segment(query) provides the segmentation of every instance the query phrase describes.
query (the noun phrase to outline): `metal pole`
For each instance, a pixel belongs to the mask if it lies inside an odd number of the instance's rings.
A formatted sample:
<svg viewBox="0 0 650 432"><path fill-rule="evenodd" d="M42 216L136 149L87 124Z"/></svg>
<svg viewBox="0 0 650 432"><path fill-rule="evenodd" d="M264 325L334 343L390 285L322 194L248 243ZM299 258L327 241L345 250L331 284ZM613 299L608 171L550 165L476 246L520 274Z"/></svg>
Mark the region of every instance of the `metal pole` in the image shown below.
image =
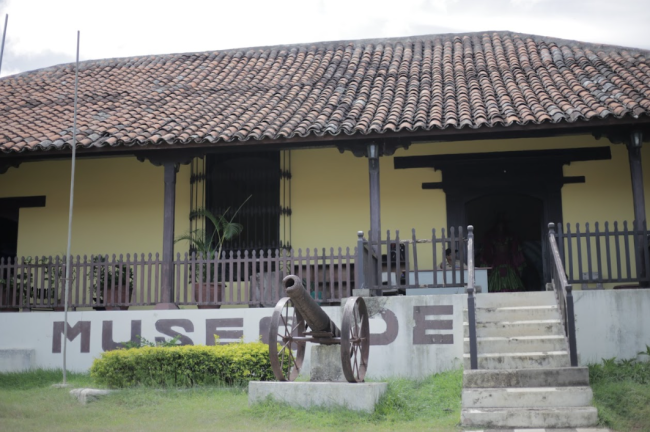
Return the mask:
<svg viewBox="0 0 650 432"><path fill-rule="evenodd" d="M71 251L71 243L72 223L74 196L74 187L76 160L76 145L77 123L78 80L79 62L80 31L77 31L77 37L76 60L75 74L74 93L73 126L72 160L71 173L70 198L68 229L66 261L65 290L64 319L63 357L63 384L67 384L67 362L66 364L67 351L68 307L70 283Z"/></svg>
<svg viewBox="0 0 650 432"><path fill-rule="evenodd" d="M2 40L2 44L0 47L0 72L1 74L2 66L2 62L3 58L5 41L6 33L8 22L8 14L6 14Z"/></svg>
<svg viewBox="0 0 650 432"><path fill-rule="evenodd" d="M478 368L477 340L476 333L475 296L474 298L475 286L474 241L473 226L469 225L468 228L468 283L467 287L468 301L468 315L470 359L470 368L474 370Z"/></svg>

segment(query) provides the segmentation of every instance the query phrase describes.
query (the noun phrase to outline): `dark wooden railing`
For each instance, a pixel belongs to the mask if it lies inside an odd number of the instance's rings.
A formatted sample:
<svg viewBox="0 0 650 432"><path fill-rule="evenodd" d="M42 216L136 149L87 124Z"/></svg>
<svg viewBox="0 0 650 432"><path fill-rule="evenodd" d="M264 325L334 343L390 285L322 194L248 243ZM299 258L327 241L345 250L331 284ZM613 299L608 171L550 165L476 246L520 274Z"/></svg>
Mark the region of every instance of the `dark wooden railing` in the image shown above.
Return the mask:
<svg viewBox="0 0 650 432"><path fill-rule="evenodd" d="M243 251L226 253L219 259L210 259L194 254L177 255L174 261L174 303L181 305L215 306L220 305L242 305L271 307L283 296L281 279L288 274L297 274L318 303L334 304L351 295L354 283L356 251L329 248L329 252L324 249L289 250ZM116 256L74 256L72 260L69 308L125 309L131 306L151 306L161 302L162 259L158 254ZM63 310L64 305L65 274L66 268L65 257L0 259L0 309L25 311L43 309Z"/></svg>
<svg viewBox="0 0 650 432"><path fill-rule="evenodd" d="M555 224L551 223L549 226L549 232L548 236L549 244L551 272L551 281L562 316L566 336L568 340L570 358L571 366L575 367L578 365L575 326L574 306L572 292L572 286L567 279L556 239Z"/></svg>
<svg viewBox="0 0 650 432"><path fill-rule="evenodd" d="M569 224L558 224L556 235L559 250L567 276L568 282L572 284L582 284L584 288L592 287L601 287L605 283L623 284L628 287L632 284L638 284L642 286L649 286L650 276L645 269L650 269L648 241L648 231L645 224L639 227L629 227L627 220L621 224L614 222L611 226L607 221L602 225L595 223L592 228L589 223L584 224L584 229L578 224L573 225Z"/></svg>
<svg viewBox="0 0 650 432"><path fill-rule="evenodd" d="M361 285L379 295L383 291L397 290L411 288L438 288L458 286L465 286L466 282L465 272L467 251L463 227L451 227L448 231L442 229L439 236L433 228L430 238L418 238L413 228L410 237L404 238L400 237L400 232L396 231L393 238L391 231L386 231L386 237L375 243L364 238L363 232L359 232L357 248L358 254L357 262L361 263L357 270L357 279L364 282ZM446 261L446 249L451 249L450 259L452 263L459 263L459 268L455 268L454 264L440 268L441 263ZM423 283L423 272L431 272L431 283ZM430 260L422 260L425 251ZM441 271L438 275L438 270L447 270Z"/></svg>
<svg viewBox="0 0 650 432"><path fill-rule="evenodd" d="M475 272L474 249L474 241L473 226L469 225L467 231L468 231L467 240L468 272L467 294L468 308L468 324L469 336L470 358L470 365L471 369L478 369L477 337L476 332L475 301L474 292L475 294Z"/></svg>

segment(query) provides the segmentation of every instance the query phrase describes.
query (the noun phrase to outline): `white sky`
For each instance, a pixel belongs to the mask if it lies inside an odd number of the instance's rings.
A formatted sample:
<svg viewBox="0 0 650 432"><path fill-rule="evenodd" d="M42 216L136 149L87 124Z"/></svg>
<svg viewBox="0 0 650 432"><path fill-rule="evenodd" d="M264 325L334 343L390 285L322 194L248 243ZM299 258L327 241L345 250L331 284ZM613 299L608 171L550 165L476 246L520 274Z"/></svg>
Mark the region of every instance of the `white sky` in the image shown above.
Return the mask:
<svg viewBox="0 0 650 432"><path fill-rule="evenodd" d="M586 41L650 49L650 0L343 0L22 0L0 0L0 29L4 22L4 14L10 14L1 76L74 61L76 31L81 30L81 60L152 54L204 51L242 47L351 39L391 37L425 34L493 30L507 30Z"/></svg>

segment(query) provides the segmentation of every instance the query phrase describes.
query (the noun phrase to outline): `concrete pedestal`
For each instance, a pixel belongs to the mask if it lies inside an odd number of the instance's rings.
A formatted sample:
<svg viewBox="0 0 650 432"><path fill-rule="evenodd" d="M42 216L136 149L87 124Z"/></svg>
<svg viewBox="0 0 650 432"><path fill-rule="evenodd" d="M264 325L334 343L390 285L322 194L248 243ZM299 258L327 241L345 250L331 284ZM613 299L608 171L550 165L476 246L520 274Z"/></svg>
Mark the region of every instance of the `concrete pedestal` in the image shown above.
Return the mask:
<svg viewBox="0 0 650 432"><path fill-rule="evenodd" d="M346 382L343 372L341 361L341 345L326 345L312 344L311 349L311 360L310 381L315 382Z"/></svg>
<svg viewBox="0 0 650 432"><path fill-rule="evenodd" d="M379 399L385 392L387 388L387 383L358 383L336 382L267 382L251 381L248 386L249 406L264 401L269 397L279 402L286 403L294 407L310 408L314 407L341 408L357 411L374 412L375 406Z"/></svg>

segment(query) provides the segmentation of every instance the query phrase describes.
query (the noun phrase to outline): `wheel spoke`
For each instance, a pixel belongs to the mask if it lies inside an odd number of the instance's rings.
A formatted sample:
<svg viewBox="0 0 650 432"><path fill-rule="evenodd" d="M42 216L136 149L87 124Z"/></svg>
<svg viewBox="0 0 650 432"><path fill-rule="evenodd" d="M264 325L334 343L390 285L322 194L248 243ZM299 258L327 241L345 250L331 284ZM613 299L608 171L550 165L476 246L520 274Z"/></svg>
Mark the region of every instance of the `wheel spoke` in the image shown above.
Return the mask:
<svg viewBox="0 0 650 432"><path fill-rule="evenodd" d="M298 369L299 369L298 365L294 356L292 355L291 354L291 358L295 368Z"/></svg>
<svg viewBox="0 0 650 432"><path fill-rule="evenodd" d="M291 344L291 340L287 341L283 346L282 344L282 347L279 353L281 353L286 349L284 348L288 348L286 347Z"/></svg>
<svg viewBox="0 0 650 432"><path fill-rule="evenodd" d="M290 327L289 324L289 302L288 302L286 303L285 304L285 308L284 306L285 312L284 322L285 330L285 336L286 334L287 328Z"/></svg>
<svg viewBox="0 0 650 432"><path fill-rule="evenodd" d="M298 319L297 319L295 315L294 314L293 319L292 317L294 325L291 329L291 333L289 334L293 335L295 333L293 332L299 329L300 323Z"/></svg>
<svg viewBox="0 0 650 432"><path fill-rule="evenodd" d="M359 332L359 328L358 307L355 307L353 311L354 320L354 324L352 328L353 337L357 339Z"/></svg>

